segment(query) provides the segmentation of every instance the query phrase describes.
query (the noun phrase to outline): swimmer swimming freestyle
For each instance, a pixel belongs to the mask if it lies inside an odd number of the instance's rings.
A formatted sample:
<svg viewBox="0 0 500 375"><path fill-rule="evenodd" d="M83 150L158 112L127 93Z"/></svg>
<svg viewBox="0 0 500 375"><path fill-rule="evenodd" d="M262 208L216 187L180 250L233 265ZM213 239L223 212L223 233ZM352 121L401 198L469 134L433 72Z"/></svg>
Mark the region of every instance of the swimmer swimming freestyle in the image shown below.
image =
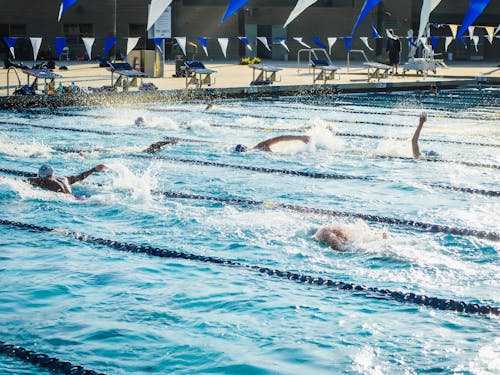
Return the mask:
<svg viewBox="0 0 500 375"><path fill-rule="evenodd" d="M304 136L296 135L284 135L268 139L259 143L250 149L256 149L268 152L272 152L270 147L280 142L295 141L300 141L306 144L310 143L310 136L302 135ZM249 148L246 146L241 144L237 144L234 149L235 152L246 152Z"/></svg>

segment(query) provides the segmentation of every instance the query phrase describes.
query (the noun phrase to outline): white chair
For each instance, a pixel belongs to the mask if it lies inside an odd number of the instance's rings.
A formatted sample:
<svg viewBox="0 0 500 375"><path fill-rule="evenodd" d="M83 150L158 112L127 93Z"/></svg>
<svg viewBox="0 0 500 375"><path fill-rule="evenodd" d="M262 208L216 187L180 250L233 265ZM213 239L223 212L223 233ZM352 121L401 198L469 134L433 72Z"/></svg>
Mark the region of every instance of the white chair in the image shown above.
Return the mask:
<svg viewBox="0 0 500 375"><path fill-rule="evenodd" d="M63 58L67 61L71 60L70 59L70 54L69 47L65 46L67 47L64 47L60 55L60 60L63 60Z"/></svg>

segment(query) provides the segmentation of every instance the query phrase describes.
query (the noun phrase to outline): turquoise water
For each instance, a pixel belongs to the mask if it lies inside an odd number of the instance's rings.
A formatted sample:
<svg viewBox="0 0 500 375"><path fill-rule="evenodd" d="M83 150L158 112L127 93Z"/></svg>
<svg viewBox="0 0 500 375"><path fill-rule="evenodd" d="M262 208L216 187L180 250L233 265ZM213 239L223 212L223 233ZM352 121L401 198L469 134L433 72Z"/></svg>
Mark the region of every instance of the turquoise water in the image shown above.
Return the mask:
<svg viewBox="0 0 500 375"><path fill-rule="evenodd" d="M83 200L37 189L5 173L0 180L0 218L86 233L100 237L155 246L372 286L500 306L500 280L499 243L468 236L454 236L355 220L295 212L270 206L237 206L200 200L170 199L154 193L159 190L232 198L241 198L408 219L500 233L500 198L433 188L426 185L432 183L499 191L499 168L470 167L460 161L500 166L499 89L444 91L435 96L410 93L288 98L245 101L220 101L208 112L205 103L164 103L93 108L0 113L0 167L34 173L42 163L50 163L59 175L73 175L103 162L111 169L72 186ZM362 297L346 292L272 278L247 270L185 260L154 258L79 242L55 233L37 233L0 225L0 339L108 374L190 374L194 373L243 374L352 373L356 374L421 373L495 374L500 372L499 320ZM328 180L184 163L158 158L167 157L260 167L372 177L387 181ZM345 252L336 252L311 240L311 229L337 222L353 237ZM313 136L310 145L288 143L270 153L256 151L240 154L231 152L237 142L251 146L274 135L302 133ZM421 134L421 149L439 152L439 157L454 163L406 160L411 154L410 139L424 109L430 117ZM41 374L45 371L0 355L0 374ZM164 137L187 139L145 159L132 156ZM33 125L114 132L109 135L40 128ZM386 139L335 136L335 132L377 135ZM498 147L436 142L436 140L490 144ZM132 124L141 115L148 125L139 129Z"/></svg>

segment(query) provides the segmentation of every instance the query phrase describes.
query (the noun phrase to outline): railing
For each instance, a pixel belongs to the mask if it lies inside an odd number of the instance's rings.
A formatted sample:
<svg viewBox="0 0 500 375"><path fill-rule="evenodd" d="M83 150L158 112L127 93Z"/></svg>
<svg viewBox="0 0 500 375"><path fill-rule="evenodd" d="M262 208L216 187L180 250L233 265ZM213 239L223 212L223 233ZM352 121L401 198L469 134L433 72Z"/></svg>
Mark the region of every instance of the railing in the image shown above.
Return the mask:
<svg viewBox="0 0 500 375"><path fill-rule="evenodd" d="M350 54L354 52L362 54L366 62L368 62L369 61L364 51L365 50L350 50L347 55L347 71L349 71L350 63Z"/></svg>
<svg viewBox="0 0 500 375"><path fill-rule="evenodd" d="M17 77L18 81L18 86L21 86L21 82L17 69L14 67L12 66L8 68L7 75L7 96L9 96L10 86L10 79L9 81L10 71L12 70L14 71Z"/></svg>
<svg viewBox="0 0 500 375"><path fill-rule="evenodd" d="M323 53L325 56L325 60L327 60L330 65L334 65L333 64L330 58L325 49L321 48L310 48L306 49L301 49L298 51L297 58L297 69L299 74L300 72L300 59L301 53L305 52L308 53L308 68L310 73L310 69L312 60L311 56L314 56L314 59L319 60L318 56L316 52Z"/></svg>

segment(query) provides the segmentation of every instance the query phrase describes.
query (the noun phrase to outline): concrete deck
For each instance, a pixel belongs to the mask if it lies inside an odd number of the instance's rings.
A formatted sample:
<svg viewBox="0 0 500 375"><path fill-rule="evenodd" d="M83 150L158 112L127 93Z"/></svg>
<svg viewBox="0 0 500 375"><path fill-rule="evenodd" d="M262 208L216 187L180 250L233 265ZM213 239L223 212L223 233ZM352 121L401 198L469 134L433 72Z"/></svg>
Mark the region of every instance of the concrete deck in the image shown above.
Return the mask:
<svg viewBox="0 0 500 375"><path fill-rule="evenodd" d="M269 86L249 86L252 79L252 69L244 65L240 65L235 62L205 62L206 67L218 71L214 75L216 82L209 87L203 86L202 90L191 89L186 91L186 79L174 77L175 69L174 61L165 63L165 78L144 78L144 82L151 82L159 88L161 95L185 97L227 96L262 95L278 94L283 95L291 95L303 92L323 90L334 92L386 91L427 89L434 84L443 88L483 82L487 84L500 84L500 68L491 62L447 62L449 68L438 68L437 73L424 76L417 76L414 71L404 76L400 75L367 82L367 69L359 62L351 63L349 70L344 61L336 64L340 69L335 73L335 80L329 80L325 86L321 83L313 85L313 75L305 63L298 71L297 62L266 61L266 64L282 68L278 75L279 81ZM55 72L63 76L60 80L64 86L69 86L73 82L82 89L111 85L111 73L105 68L99 68L97 61L89 62L58 62L58 65L67 65L68 71L61 71L56 68ZM6 108L5 103L12 102L14 97L7 98L7 69L0 69L0 108ZM10 93L19 85L14 73L10 72ZM129 94L119 96L123 98L133 96L137 100L137 88L130 88ZM33 102L33 96L29 98L16 96L20 102ZM96 102L117 94L97 95ZM33 104L28 106L45 105L48 100L39 98L40 105ZM20 72L21 83L26 85L26 76ZM150 93L144 100L154 100L154 94ZM75 105L72 100L64 104L64 100L58 105ZM115 97L114 102L122 101ZM25 62L27 66L33 62ZM402 67L398 70L402 73ZM48 95L36 95L42 97ZM94 100L87 104L93 104Z"/></svg>

